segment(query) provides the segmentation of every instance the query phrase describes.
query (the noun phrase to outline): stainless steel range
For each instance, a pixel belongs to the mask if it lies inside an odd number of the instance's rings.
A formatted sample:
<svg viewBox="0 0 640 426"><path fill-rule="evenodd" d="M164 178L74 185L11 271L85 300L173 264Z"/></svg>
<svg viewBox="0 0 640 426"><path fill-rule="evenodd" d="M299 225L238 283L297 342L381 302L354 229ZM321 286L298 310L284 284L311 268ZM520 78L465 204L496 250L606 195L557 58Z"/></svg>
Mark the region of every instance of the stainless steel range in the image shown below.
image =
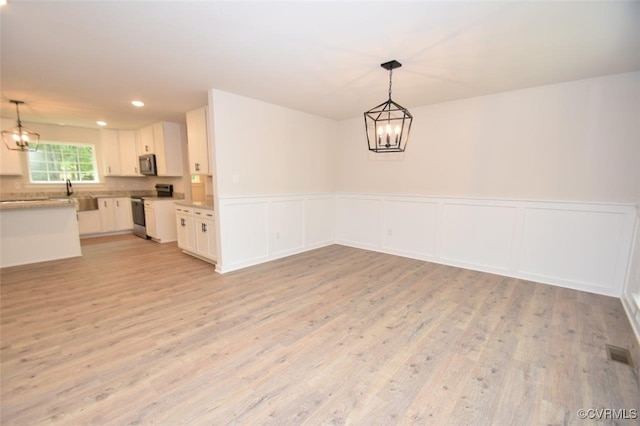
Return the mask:
<svg viewBox="0 0 640 426"><path fill-rule="evenodd" d="M151 238L146 234L146 226L144 206L144 197L140 196L132 196L131 199L132 205L133 227L133 233L138 236L145 239ZM173 197L173 185L169 184L156 184L155 186L157 197Z"/></svg>

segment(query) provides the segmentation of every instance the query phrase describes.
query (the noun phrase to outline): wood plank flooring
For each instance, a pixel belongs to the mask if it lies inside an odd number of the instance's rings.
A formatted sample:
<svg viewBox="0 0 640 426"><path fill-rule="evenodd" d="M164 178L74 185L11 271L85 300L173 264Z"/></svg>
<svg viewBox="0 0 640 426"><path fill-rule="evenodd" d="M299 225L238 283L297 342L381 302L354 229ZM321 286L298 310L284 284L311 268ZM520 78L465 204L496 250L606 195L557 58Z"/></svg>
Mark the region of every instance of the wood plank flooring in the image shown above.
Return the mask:
<svg viewBox="0 0 640 426"><path fill-rule="evenodd" d="M227 424L477 425L590 424L578 418L577 409L640 409L639 370L606 358L605 343L630 348L636 364L640 366L640 351L619 299L335 245L220 276L209 264L182 254L175 244L158 244L128 235L83 241L83 258L1 269L1 348L1 424L6 425L62 424L66 425ZM632 420L607 420L603 424L633 424Z"/></svg>

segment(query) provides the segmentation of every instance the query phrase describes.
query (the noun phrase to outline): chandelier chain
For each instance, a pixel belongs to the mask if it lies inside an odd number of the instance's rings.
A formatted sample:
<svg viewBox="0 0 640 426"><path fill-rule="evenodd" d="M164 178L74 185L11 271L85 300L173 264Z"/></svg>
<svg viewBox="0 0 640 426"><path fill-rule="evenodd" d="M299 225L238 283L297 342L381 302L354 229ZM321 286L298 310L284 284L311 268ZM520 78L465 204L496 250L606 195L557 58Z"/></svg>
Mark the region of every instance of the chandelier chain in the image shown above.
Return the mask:
<svg viewBox="0 0 640 426"><path fill-rule="evenodd" d="M389 81L389 99L391 99L392 89L392 75L393 69L390 69L389 72L390 76Z"/></svg>

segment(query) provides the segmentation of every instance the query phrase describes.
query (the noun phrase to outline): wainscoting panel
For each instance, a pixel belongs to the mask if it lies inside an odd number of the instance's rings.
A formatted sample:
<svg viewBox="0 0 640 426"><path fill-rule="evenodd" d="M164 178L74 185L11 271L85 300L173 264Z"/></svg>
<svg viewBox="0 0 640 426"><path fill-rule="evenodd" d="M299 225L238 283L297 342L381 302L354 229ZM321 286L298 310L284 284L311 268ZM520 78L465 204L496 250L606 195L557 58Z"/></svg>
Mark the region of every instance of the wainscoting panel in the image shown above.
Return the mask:
<svg viewBox="0 0 640 426"><path fill-rule="evenodd" d="M216 271L223 273L334 243L334 195L325 195L311 194L305 195L219 198L217 202L220 218L220 253Z"/></svg>
<svg viewBox="0 0 640 426"><path fill-rule="evenodd" d="M636 209L634 205L586 203L546 202L519 200L496 200L350 194L337 194L336 199L336 243L509 276L618 297L622 295L631 248Z"/></svg>
<svg viewBox="0 0 640 426"><path fill-rule="evenodd" d="M382 199L361 197L357 196L341 196L337 199L336 214L336 235L342 244L356 247L376 250L382 247L382 235L383 231L382 210Z"/></svg>
<svg viewBox="0 0 640 426"><path fill-rule="evenodd" d="M620 253L620 243L625 224L625 214L621 212L573 210L564 210L552 208L526 208L524 216L523 238L520 259L520 271L534 278L547 280L554 279L578 283L585 288L593 287L607 291L615 279Z"/></svg>
<svg viewBox="0 0 640 426"><path fill-rule="evenodd" d="M470 203L453 203L445 202L442 206L443 211L442 232L440 251L440 256L443 260L471 266L487 267L500 270L509 270L513 238L515 233L516 213L516 206L492 205L481 205Z"/></svg>
<svg viewBox="0 0 640 426"><path fill-rule="evenodd" d="M334 240L335 214L334 208L335 204L333 195L326 197L308 198L304 201L305 205L304 209L305 215L305 247L310 249L333 244Z"/></svg>
<svg viewBox="0 0 640 426"><path fill-rule="evenodd" d="M259 263L269 258L269 251L267 203L242 199L219 202L221 252L219 254L217 268L218 272L225 272L224 265L246 265Z"/></svg>
<svg viewBox="0 0 640 426"><path fill-rule="evenodd" d="M277 257L301 251L304 244L304 200L275 200L268 203L269 209L268 215L269 225L269 245L270 257Z"/></svg>
<svg viewBox="0 0 640 426"><path fill-rule="evenodd" d="M438 220L438 203L419 201L385 200L383 205L384 211L384 242L383 246L393 253L406 256L432 259L436 256Z"/></svg>

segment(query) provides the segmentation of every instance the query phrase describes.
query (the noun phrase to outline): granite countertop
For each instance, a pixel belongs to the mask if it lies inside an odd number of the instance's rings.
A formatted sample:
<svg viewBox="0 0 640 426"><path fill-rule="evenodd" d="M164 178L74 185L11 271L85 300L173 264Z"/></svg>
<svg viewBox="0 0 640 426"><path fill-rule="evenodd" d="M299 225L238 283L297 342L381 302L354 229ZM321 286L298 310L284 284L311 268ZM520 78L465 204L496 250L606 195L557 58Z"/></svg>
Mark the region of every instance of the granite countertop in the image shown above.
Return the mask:
<svg viewBox="0 0 640 426"><path fill-rule="evenodd" d="M191 201L181 200L183 201L178 201L174 204L189 207L193 207L211 210L214 210L214 206L212 201Z"/></svg>
<svg viewBox="0 0 640 426"><path fill-rule="evenodd" d="M184 196L180 196L166 197L159 197L155 195L153 196L143 196L142 198L145 200L159 200L178 201L182 201L184 200Z"/></svg>
<svg viewBox="0 0 640 426"><path fill-rule="evenodd" d="M29 209L38 208L61 207L71 207L76 208L76 202L72 199L31 199L29 200L18 200L0 201L0 210Z"/></svg>

